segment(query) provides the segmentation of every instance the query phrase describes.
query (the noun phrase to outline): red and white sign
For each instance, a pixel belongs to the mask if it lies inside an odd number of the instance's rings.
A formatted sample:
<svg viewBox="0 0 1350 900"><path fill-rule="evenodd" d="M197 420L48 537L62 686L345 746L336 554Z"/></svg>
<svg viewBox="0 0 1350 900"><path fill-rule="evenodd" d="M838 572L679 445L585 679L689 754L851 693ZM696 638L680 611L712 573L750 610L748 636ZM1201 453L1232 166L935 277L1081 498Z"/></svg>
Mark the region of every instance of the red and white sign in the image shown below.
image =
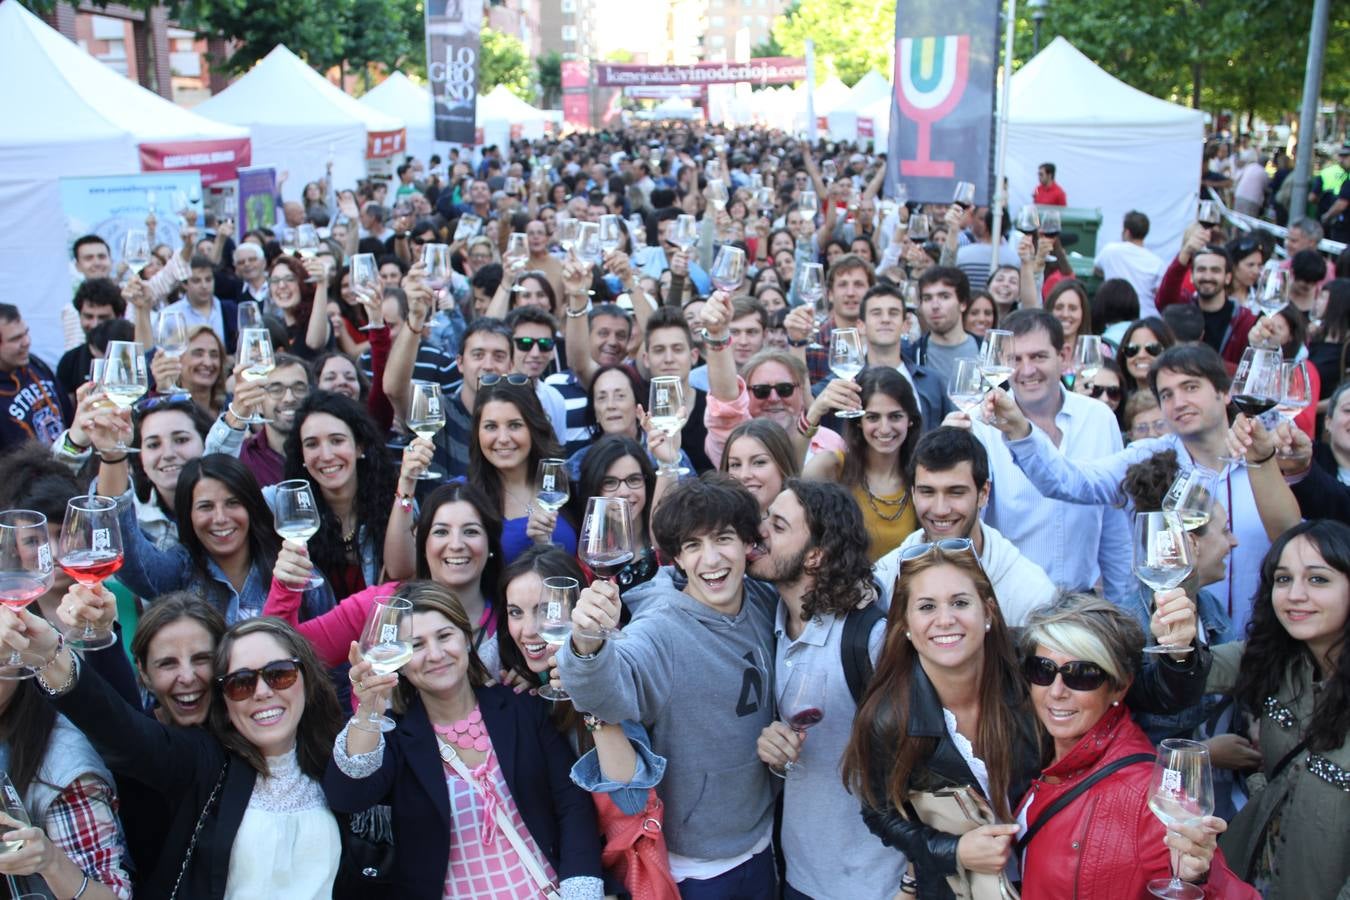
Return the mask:
<svg viewBox="0 0 1350 900"><path fill-rule="evenodd" d="M828 131L828 121L827 116L816 116L817 130L823 132Z"/></svg>
<svg viewBox="0 0 1350 900"><path fill-rule="evenodd" d="M874 120L870 117L859 117L857 120L857 135L859 139L870 138L874 138Z"/></svg>
<svg viewBox="0 0 1350 900"><path fill-rule="evenodd" d="M406 143L406 129L400 129L396 131L382 132L368 132L366 158L371 159L388 157L404 152Z"/></svg>
<svg viewBox="0 0 1350 900"><path fill-rule="evenodd" d="M247 138L233 139L146 143L138 146L142 172L190 170L200 170L203 185L236 179L236 169L251 165L251 141Z"/></svg>

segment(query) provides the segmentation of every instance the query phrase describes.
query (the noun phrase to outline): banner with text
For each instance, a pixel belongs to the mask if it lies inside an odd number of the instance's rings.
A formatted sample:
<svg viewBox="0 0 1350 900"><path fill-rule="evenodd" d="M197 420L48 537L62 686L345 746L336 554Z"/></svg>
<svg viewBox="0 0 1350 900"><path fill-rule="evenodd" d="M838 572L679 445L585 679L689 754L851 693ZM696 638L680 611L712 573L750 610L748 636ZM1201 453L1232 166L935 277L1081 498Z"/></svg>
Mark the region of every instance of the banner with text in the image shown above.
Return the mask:
<svg viewBox="0 0 1350 900"><path fill-rule="evenodd" d="M691 84L698 85L746 82L758 84L780 84L800 81L806 79L806 65L804 59L789 57L753 58L743 63L732 62L656 65L640 65L601 63L595 63L596 85L603 87L624 87Z"/></svg>
<svg viewBox="0 0 1350 900"><path fill-rule="evenodd" d="M581 128L589 128L591 123L590 70L588 61L583 60L564 60L561 64L562 105L565 123L570 126Z"/></svg>
<svg viewBox="0 0 1350 900"><path fill-rule="evenodd" d="M59 179L61 206L66 221L68 246L79 236L93 233L104 239L110 249L113 265L122 262L127 233L132 230L145 230L150 216L155 219L155 232L147 235L151 249L162 242L176 251L181 247L180 235L184 226L184 211L191 207L200 211L202 180L198 171L166 171L153 173L86 177L63 177ZM72 279L77 276L72 267Z"/></svg>
<svg viewBox="0 0 1350 900"><path fill-rule="evenodd" d="M274 227L277 221L276 210L276 170L271 167L247 167L238 172L238 235L257 229Z"/></svg>
<svg viewBox="0 0 1350 900"><path fill-rule="evenodd" d="M950 0L938 6L911 0L898 0L896 11L896 40L886 193L893 195L897 179L906 186L910 199L926 202L950 202L957 182L972 182L976 187L976 204L987 204L990 191L999 8L999 0Z"/></svg>
<svg viewBox="0 0 1350 900"><path fill-rule="evenodd" d="M463 144L475 144L475 120L482 13L482 4L473 0L428 0L425 7L425 18L427 70L432 97L435 140Z"/></svg>

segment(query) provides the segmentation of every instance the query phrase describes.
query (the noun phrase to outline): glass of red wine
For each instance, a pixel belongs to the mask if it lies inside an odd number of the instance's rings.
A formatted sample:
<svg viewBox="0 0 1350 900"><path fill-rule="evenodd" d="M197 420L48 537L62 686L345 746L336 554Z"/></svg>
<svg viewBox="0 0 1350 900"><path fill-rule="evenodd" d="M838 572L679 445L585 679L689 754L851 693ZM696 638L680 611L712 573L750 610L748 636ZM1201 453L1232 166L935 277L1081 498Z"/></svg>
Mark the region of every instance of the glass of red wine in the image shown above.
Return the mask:
<svg viewBox="0 0 1350 900"><path fill-rule="evenodd" d="M49 543L48 522L43 514L32 510L14 509L0 512L0 603L14 611L21 610L50 590L54 580L53 558ZM32 677L48 660L28 651L13 650L0 666L0 680L19 680Z"/></svg>
<svg viewBox="0 0 1350 900"><path fill-rule="evenodd" d="M593 496L588 499L580 537L580 556L598 577L613 581L616 575L635 558L634 532L632 525L631 507L625 498ZM622 632L617 627L589 630L575 629L578 634L596 639L623 638Z"/></svg>
<svg viewBox="0 0 1350 900"><path fill-rule="evenodd" d="M797 665L793 668L779 697L779 713L784 722L798 735L804 737L807 730L821 722L824 716L825 682L823 677L808 666ZM803 772L804 766L800 759L785 763L780 778Z"/></svg>
<svg viewBox="0 0 1350 900"><path fill-rule="evenodd" d="M1283 371L1282 358L1278 351L1268 349L1249 347L1244 353L1231 386L1230 399L1234 406L1249 418L1257 419L1277 405L1281 399ZM1243 457L1226 455L1220 458L1237 468L1248 465Z"/></svg>
<svg viewBox="0 0 1350 900"><path fill-rule="evenodd" d="M82 496L69 499L60 539L60 566L65 573L82 585L91 586L99 584L121 568L123 561L123 548L116 499L94 495ZM116 636L112 629L95 627L91 622L74 625L64 633L70 646L88 650L105 648L116 642Z"/></svg>

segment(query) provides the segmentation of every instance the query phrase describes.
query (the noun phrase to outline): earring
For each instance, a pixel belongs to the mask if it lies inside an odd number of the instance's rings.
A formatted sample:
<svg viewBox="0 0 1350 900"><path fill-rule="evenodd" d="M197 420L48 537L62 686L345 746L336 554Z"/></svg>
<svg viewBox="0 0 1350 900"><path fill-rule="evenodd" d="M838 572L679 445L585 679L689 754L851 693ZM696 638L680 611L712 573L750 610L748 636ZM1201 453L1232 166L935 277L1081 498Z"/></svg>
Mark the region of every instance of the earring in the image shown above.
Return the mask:
<svg viewBox="0 0 1350 900"><path fill-rule="evenodd" d="M911 640L912 642L912 636L910 631L905 631L905 636L907 640Z"/></svg>
<svg viewBox="0 0 1350 900"><path fill-rule="evenodd" d="M1114 707L1119 707L1120 705L1120 700L1115 700L1117 701L1113 701L1111 705Z"/></svg>
<svg viewBox="0 0 1350 900"><path fill-rule="evenodd" d="M991 623L987 622L986 621L984 628L985 632L989 632L991 629Z"/></svg>

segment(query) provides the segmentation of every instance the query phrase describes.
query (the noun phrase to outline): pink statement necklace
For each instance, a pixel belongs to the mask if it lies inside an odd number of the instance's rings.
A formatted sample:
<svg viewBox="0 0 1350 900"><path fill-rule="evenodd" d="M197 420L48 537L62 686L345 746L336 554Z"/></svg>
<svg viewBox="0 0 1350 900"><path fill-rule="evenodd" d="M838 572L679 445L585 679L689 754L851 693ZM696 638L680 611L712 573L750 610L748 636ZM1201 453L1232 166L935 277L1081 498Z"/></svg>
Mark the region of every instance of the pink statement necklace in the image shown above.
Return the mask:
<svg viewBox="0 0 1350 900"><path fill-rule="evenodd" d="M446 741L462 749L486 753L490 748L490 741L479 710L476 706L473 711L465 718L446 726L434 725L434 731Z"/></svg>

